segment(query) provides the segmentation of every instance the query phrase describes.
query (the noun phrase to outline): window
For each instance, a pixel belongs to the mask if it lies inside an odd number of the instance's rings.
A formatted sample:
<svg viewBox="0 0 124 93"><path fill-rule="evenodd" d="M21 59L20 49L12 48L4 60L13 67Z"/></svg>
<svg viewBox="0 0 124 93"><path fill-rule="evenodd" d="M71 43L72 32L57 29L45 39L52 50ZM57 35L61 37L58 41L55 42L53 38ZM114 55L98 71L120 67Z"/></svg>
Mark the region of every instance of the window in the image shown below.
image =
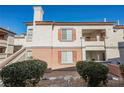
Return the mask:
<svg viewBox="0 0 124 93"><path fill-rule="evenodd" d="M32 52L33 51L29 50L27 52L27 59L31 59L32 57Z"/></svg>
<svg viewBox="0 0 124 93"><path fill-rule="evenodd" d="M62 54L62 62L61 60L62 64L72 64L73 62L73 53L71 52L63 51Z"/></svg>
<svg viewBox="0 0 124 93"><path fill-rule="evenodd" d="M72 39L72 29L62 29L62 41L71 41Z"/></svg>
<svg viewBox="0 0 124 93"><path fill-rule="evenodd" d="M29 29L27 35L27 41L30 42L32 41L32 36L33 30L31 29Z"/></svg>

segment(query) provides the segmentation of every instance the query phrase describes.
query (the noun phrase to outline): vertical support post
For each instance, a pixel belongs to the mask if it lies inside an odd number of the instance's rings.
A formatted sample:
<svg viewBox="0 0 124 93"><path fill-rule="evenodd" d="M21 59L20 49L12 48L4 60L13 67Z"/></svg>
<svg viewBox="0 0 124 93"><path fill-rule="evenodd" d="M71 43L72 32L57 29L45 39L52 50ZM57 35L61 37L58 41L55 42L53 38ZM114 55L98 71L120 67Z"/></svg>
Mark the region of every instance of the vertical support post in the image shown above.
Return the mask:
<svg viewBox="0 0 124 93"><path fill-rule="evenodd" d="M83 61L86 61L86 52L85 48L82 50L83 54Z"/></svg>
<svg viewBox="0 0 124 93"><path fill-rule="evenodd" d="M80 37L81 41L81 59L82 61L86 61L86 51L84 47L83 49L83 44L85 41L86 40L82 37Z"/></svg>
<svg viewBox="0 0 124 93"><path fill-rule="evenodd" d="M98 42L99 40L100 42L100 36L98 35L96 37Z"/></svg>
<svg viewBox="0 0 124 93"><path fill-rule="evenodd" d="M100 61L100 56L98 52L97 55L97 60Z"/></svg>
<svg viewBox="0 0 124 93"><path fill-rule="evenodd" d="M105 55L105 62L107 60L107 56L106 49L106 30L105 33L104 39L104 43Z"/></svg>
<svg viewBox="0 0 124 93"><path fill-rule="evenodd" d="M81 41L81 62L83 60L83 56L82 49L82 41L83 37L80 37Z"/></svg>

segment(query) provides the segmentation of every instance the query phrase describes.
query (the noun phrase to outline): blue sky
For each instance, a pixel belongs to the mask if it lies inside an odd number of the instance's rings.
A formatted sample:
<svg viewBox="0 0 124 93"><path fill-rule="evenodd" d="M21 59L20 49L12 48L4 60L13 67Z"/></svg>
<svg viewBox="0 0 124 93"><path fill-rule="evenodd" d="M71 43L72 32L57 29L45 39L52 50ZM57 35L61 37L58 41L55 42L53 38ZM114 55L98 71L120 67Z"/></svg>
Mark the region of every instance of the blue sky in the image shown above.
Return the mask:
<svg viewBox="0 0 124 93"><path fill-rule="evenodd" d="M117 21L119 19L121 24L123 25L124 23L124 6L99 6L90 5L88 6L84 5L80 6L50 6L44 5L43 7L42 5L44 12L44 21L56 21L67 22L65 21L74 22L88 22L92 21L96 22L103 21L103 18L107 18L107 21ZM32 21L33 19L33 6L2 6L1 4L0 9L0 27L3 27L11 30L12 31L18 33L16 34L20 34L26 31L26 27L24 23L25 22Z"/></svg>

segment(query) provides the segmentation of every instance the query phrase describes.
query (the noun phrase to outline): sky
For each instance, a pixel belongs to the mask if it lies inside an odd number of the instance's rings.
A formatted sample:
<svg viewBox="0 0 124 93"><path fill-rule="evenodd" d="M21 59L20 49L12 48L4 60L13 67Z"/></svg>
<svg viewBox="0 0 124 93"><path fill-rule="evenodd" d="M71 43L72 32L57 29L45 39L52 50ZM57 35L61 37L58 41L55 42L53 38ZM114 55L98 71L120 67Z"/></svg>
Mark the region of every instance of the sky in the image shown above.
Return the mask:
<svg viewBox="0 0 124 93"><path fill-rule="evenodd" d="M44 11L44 15L43 19L44 21L67 22L103 22L104 18L107 18L107 21L112 22L117 22L115 21L120 20L120 24L123 25L124 23L124 5L122 6L118 5L112 6L114 5L110 6L104 5L105 6L99 5L85 5L79 6L75 5L71 6L65 6L57 5L59 6L50 5L52 6L47 5L43 5L42 7ZM15 5L7 6L1 5L0 8L0 27L2 27L8 29L13 32L17 33L18 34L22 34L20 33L26 32L26 24L25 26L24 22L29 22L33 20L33 4L32 6L28 5L26 6L22 5L14 6Z"/></svg>

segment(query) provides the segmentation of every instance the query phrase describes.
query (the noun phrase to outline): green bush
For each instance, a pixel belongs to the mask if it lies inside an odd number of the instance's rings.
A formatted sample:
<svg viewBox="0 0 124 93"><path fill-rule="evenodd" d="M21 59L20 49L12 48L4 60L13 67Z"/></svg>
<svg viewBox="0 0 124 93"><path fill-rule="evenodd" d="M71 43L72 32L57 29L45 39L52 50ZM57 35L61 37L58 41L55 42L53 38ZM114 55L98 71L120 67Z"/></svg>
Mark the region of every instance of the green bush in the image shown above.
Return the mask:
<svg viewBox="0 0 124 93"><path fill-rule="evenodd" d="M122 77L124 78L124 64L120 64L122 65L119 65Z"/></svg>
<svg viewBox="0 0 124 93"><path fill-rule="evenodd" d="M6 68L3 68L0 74L3 82L5 86L10 87L21 87L30 86L34 86L40 81L40 77L43 77L45 71L47 67L47 66L46 62L38 60L27 60L25 61L14 63L5 67Z"/></svg>
<svg viewBox="0 0 124 93"><path fill-rule="evenodd" d="M78 61L76 65L77 71L82 78L87 82L88 82L88 86L95 87L99 86L103 81L103 84L106 84L107 76L108 72L108 68L104 65L100 64L102 63L89 62L85 62L79 61L79 63Z"/></svg>

